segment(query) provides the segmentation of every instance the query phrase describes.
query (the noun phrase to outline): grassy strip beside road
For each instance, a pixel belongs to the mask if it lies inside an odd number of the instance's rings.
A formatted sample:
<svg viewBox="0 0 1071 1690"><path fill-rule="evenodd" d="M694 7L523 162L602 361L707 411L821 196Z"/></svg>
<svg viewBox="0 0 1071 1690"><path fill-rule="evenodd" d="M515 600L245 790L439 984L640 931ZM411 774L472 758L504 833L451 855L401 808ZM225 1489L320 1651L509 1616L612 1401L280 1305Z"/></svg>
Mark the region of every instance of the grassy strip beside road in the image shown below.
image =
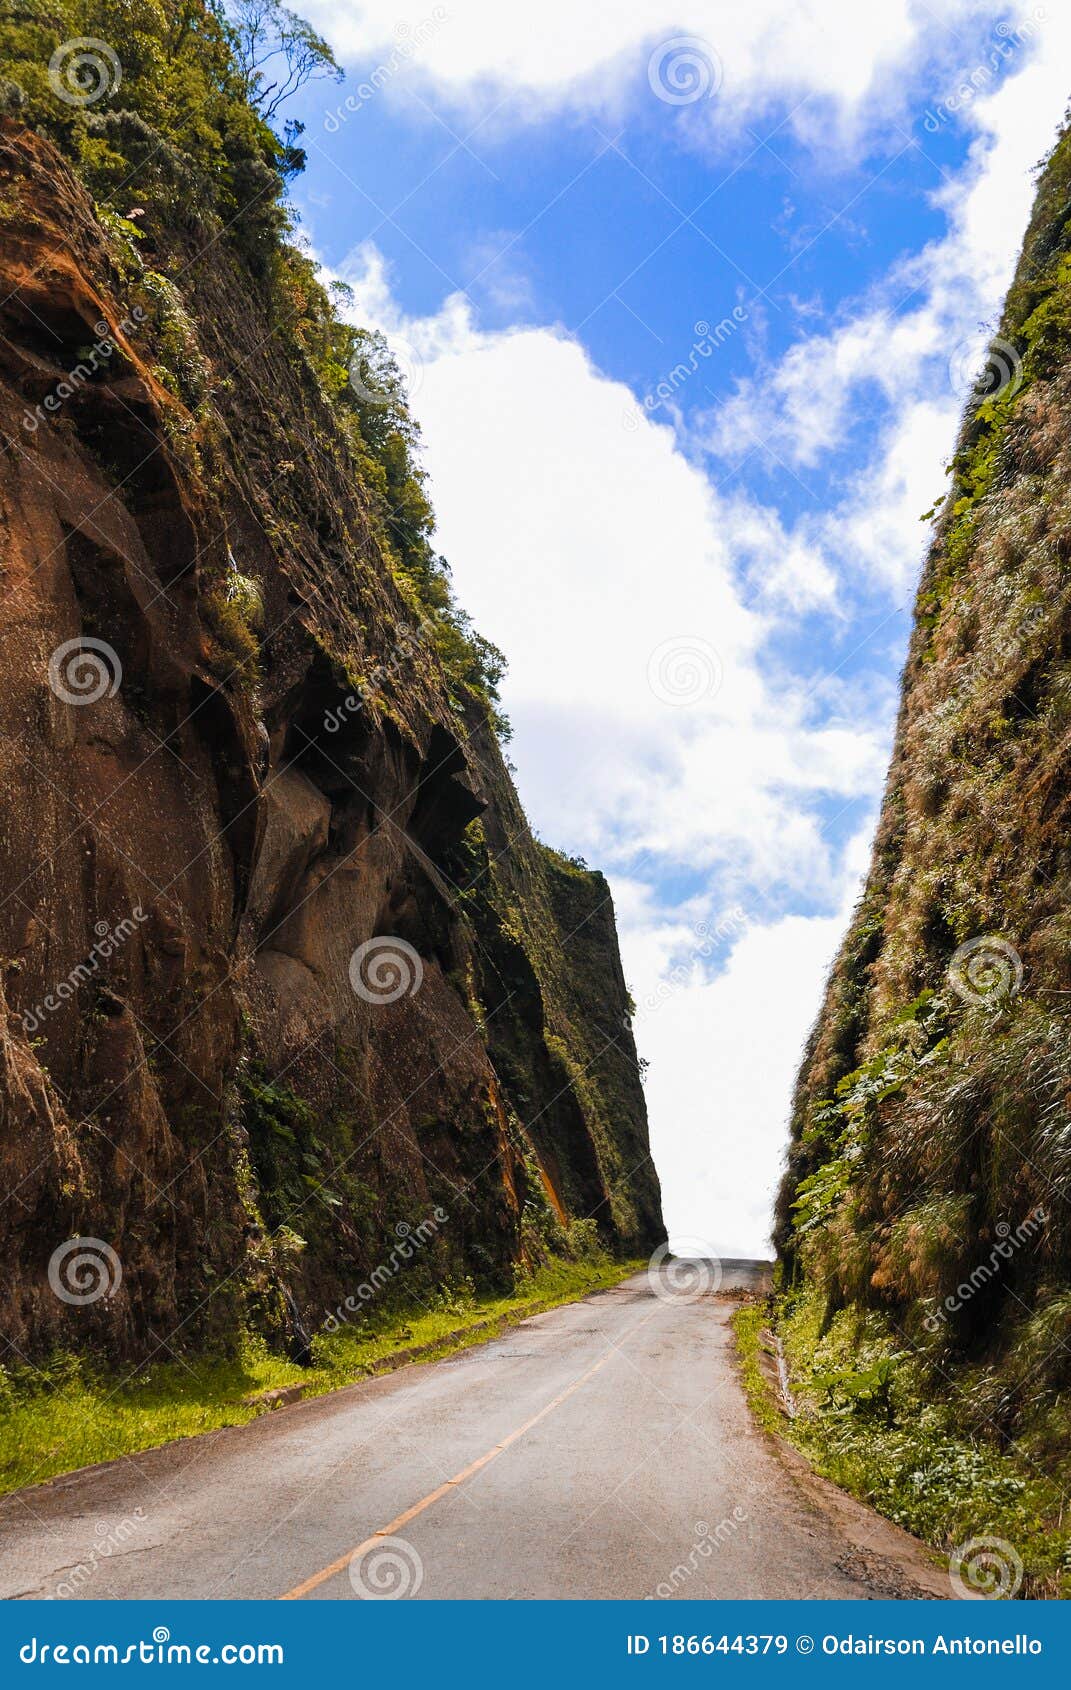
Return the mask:
<svg viewBox="0 0 1071 1690"><path fill-rule="evenodd" d="M780 1301L773 1313L766 1301L745 1304L733 1316L744 1388L752 1413L763 1429L794 1444L819 1473L949 1557L981 1538L1000 1540L994 1553L1020 1598L1071 1597L1071 1548L1064 1520L1064 1500L1058 1483L1031 1462L1028 1451L969 1437L944 1406L920 1394L904 1356L890 1352L883 1334L869 1328L866 1318L842 1311L826 1326L821 1299L812 1294ZM762 1366L763 1332L772 1327L782 1338L797 1415L791 1420L781 1410L768 1370Z"/></svg>
<svg viewBox="0 0 1071 1690"><path fill-rule="evenodd" d="M263 1345L246 1339L236 1356L193 1356L144 1367L132 1375L96 1373L83 1359L64 1354L45 1368L0 1372L0 1494L84 1466L128 1455L178 1439L248 1422L265 1410L243 1400L265 1390L302 1384L306 1398L340 1388L389 1365L393 1358L419 1347L426 1361L488 1340L517 1319L615 1285L646 1264L596 1258L576 1262L552 1261L518 1285L509 1296L475 1296L469 1291L442 1294L438 1308L398 1308L314 1339L314 1367L303 1369L270 1353Z"/></svg>

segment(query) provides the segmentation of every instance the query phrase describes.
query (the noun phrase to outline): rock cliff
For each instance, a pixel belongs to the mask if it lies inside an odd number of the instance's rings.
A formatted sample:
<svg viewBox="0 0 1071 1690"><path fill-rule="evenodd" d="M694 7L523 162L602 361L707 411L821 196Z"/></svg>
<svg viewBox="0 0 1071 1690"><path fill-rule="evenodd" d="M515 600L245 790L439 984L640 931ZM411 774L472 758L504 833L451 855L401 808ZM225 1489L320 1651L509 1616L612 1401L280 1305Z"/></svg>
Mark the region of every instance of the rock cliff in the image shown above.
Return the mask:
<svg viewBox="0 0 1071 1690"><path fill-rule="evenodd" d="M777 1232L787 1282L820 1288L829 1314L850 1307L883 1317L902 1364L913 1366L929 1397L950 1402L965 1434L1031 1434L1035 1456L1067 1458L1068 1440L1061 1403L1070 1377L1071 957L1068 902L1071 717L1071 136L1064 132L1042 170L1033 215L996 337L965 416L919 590L891 768L866 889L838 960L800 1074Z"/></svg>
<svg viewBox="0 0 1071 1690"><path fill-rule="evenodd" d="M346 414L312 334L342 334L325 314L308 266L265 224L232 151L218 168L246 216L194 209L174 184L175 161L196 174L173 136L155 141L145 113L152 73L124 65L130 112L35 122L35 63L48 64L49 34L7 46L8 112L0 133L0 492L3 800L0 839L3 1019L0 1034L0 1246L7 1269L3 1337L22 1356L81 1345L126 1358L221 1338L243 1321L278 1337L317 1320L413 1231L422 1284L501 1280L588 1220L614 1251L647 1251L664 1236L610 896L602 877L544 847L529 830L504 763L488 694L456 658L465 620L411 587L390 534L419 478L390 483L392 444L369 446L380 406ZM256 147L278 203L283 154L254 124ZM109 1273L111 1295L80 1303L77 1275ZM107 1245L88 1265L63 1248L76 1235ZM227 67L210 73L227 94L229 122L243 106Z"/></svg>

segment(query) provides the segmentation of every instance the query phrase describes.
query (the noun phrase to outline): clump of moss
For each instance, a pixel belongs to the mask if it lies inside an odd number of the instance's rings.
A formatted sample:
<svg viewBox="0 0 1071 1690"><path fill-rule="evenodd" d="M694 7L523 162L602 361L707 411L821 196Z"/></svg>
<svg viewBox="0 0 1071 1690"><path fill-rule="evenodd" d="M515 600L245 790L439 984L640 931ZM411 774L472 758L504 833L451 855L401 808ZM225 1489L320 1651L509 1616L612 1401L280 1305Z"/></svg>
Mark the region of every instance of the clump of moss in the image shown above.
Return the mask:
<svg viewBox="0 0 1071 1690"><path fill-rule="evenodd" d="M220 659L229 676L248 686L254 685L259 676L260 643L259 634L263 624L263 600L258 583L232 565L227 571L223 582L202 594L201 605L219 650Z"/></svg>

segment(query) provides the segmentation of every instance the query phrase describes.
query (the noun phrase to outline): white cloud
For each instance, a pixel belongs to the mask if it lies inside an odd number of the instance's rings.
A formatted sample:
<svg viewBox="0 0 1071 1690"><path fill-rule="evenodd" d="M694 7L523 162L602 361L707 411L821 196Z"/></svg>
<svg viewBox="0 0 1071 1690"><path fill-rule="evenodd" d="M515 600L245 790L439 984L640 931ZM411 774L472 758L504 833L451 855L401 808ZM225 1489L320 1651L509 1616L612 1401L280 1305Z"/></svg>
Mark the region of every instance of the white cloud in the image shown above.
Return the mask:
<svg viewBox="0 0 1071 1690"><path fill-rule="evenodd" d="M898 318L882 307L852 315L840 328L800 338L775 364L740 381L734 394L708 418L707 446L718 458L742 459L757 442L784 457L791 464L806 471L843 442L852 407L867 394L895 404L917 381L924 360L935 355L943 344L932 298L928 295L917 310ZM885 279L883 293L897 292L895 280ZM940 249L947 265L948 243ZM899 292L909 291L902 281Z"/></svg>
<svg viewBox="0 0 1071 1690"><path fill-rule="evenodd" d="M549 107L612 112L629 96L655 104L648 73L658 82L664 44L689 36L706 52L712 97L662 110L701 130L745 121L777 106L786 111L804 101L791 121L818 146L844 145L854 130L902 112L917 93L921 67L937 59L951 89L970 68L962 32L970 24L970 37L1010 12L989 0L888 0L864 7L855 0L752 0L747 5L715 6L708 0L560 0L542 0L538 14L495 0L306 0L303 10L329 37L341 60L369 79L377 65L390 70L388 88L419 85L484 117L494 108L497 123L516 124L545 116Z"/></svg>
<svg viewBox="0 0 1071 1690"><path fill-rule="evenodd" d="M812 800L826 794L843 802L871 790L883 767L884 736L870 723L819 711L798 684L769 685L761 655L769 620L742 604L735 561L776 520L741 499L720 500L702 473L681 455L671 429L635 417L631 392L594 368L579 342L544 327L483 334L456 297L433 320L400 322L389 300L379 256L365 251L350 269L362 315L375 308L384 327L401 331L423 360L415 407L422 423L443 551L454 565L460 598L480 628L509 654L505 701L515 729L514 755L528 808L547 837L604 864L633 862L720 871L727 884L782 885L835 898L836 870Z"/></svg>
<svg viewBox="0 0 1071 1690"><path fill-rule="evenodd" d="M752 928L735 946L722 974L681 987L655 1009L636 1015L636 1041L651 1065L646 1080L654 1159L662 1178L664 1206L671 1235L707 1241L717 1255L767 1255L771 1210L786 1144L788 1112L794 1078L827 972L845 925L841 913L825 918L786 917L772 925Z"/></svg>
<svg viewBox="0 0 1071 1690"><path fill-rule="evenodd" d="M706 1241L717 1255L763 1256L768 1250L771 1210L783 1162L792 1089L802 1050L816 1015L822 989L867 864L870 826L857 833L844 854L841 910L824 917L787 916L765 923L752 923L735 939L719 973L711 979L700 969L638 1002L635 1024L638 1045L651 1064L646 1080L654 1158L662 1178L664 1205L672 1239ZM616 900L624 953L630 960L659 947L660 913L650 902L627 895ZM663 980L672 977L668 952L657 963Z"/></svg>
<svg viewBox="0 0 1071 1690"><path fill-rule="evenodd" d="M960 114L977 131L966 166L933 197L948 219L948 234L893 267L876 289L835 327L801 336L778 361L750 373L719 408L693 424L693 435L717 461L739 462L758 444L808 481L808 473L846 445L856 429L876 429L872 463L853 470L841 500L820 514L804 514L785 536L778 556L794 555L796 568L788 579L782 560L768 588L801 608L833 598L835 591L862 577L900 597L911 587L928 536L917 519L946 488L942 467L950 455L969 380L1007 288L1034 192L1032 168L1051 145L1066 98L1064 67L1071 49L1071 12L1048 13L1012 54L1009 76L992 92L975 92Z"/></svg>
<svg viewBox="0 0 1071 1690"><path fill-rule="evenodd" d="M837 508L817 523L827 557L836 557L843 577L861 577L889 589L896 598L905 598L913 588L921 555L930 533L919 519L948 487L942 467L951 451L960 408L948 399L938 404L921 399L902 405L882 440L876 462L853 476L849 494Z"/></svg>
<svg viewBox="0 0 1071 1690"><path fill-rule="evenodd" d="M823 553L821 544L807 539L799 523L789 532L777 510L743 496L726 500L732 508L732 532L737 566L748 570L751 585L767 605L798 614L819 607L834 615L843 613L837 602L837 576Z"/></svg>

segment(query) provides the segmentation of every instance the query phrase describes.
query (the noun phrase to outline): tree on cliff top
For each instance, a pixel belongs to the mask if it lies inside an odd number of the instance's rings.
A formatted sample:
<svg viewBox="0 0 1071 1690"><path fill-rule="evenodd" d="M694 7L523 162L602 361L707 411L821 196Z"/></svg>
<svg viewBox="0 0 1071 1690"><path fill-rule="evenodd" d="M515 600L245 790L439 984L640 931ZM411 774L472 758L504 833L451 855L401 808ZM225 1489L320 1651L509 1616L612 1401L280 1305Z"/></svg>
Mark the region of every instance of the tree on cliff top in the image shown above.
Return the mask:
<svg viewBox="0 0 1071 1690"><path fill-rule="evenodd" d="M309 81L325 76L339 82L343 75L329 46L303 18L272 0L234 0L228 10L235 57L245 85L246 98L264 120L271 124L281 105Z"/></svg>

